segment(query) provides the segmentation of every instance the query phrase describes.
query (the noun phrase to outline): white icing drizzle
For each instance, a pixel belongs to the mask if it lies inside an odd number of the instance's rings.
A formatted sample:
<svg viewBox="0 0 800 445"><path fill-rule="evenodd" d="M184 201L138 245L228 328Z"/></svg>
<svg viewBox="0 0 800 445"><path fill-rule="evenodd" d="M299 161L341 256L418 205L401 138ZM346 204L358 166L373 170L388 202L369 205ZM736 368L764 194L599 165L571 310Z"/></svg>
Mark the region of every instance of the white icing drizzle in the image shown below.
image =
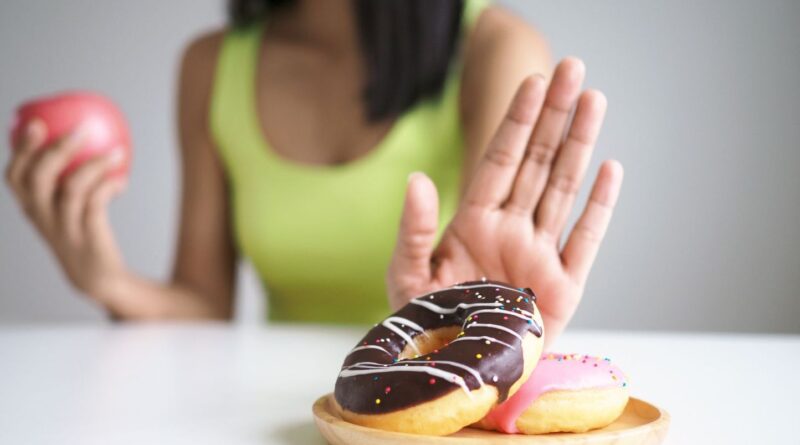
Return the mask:
<svg viewBox="0 0 800 445"><path fill-rule="evenodd" d="M413 340L407 333L393 324L394 323L405 325L423 334L424 329L420 326L412 321L405 318L395 316L391 316L384 320L381 324L395 333L405 340L407 344L411 346L418 355L420 352Z"/></svg>
<svg viewBox="0 0 800 445"><path fill-rule="evenodd" d="M476 378L480 385L484 384L479 372L473 368L457 362L442 360L434 360L427 361L429 360L406 360L398 362L396 364L404 363L412 363L427 364L434 363L437 365L441 364L453 366L466 370L468 372Z"/></svg>
<svg viewBox="0 0 800 445"><path fill-rule="evenodd" d="M485 288L501 288L519 293L524 293L519 289L506 286L498 284L486 283L478 283L480 284L464 285L455 285L450 288L453 289L459 289L464 290L462 289Z"/></svg>
<svg viewBox="0 0 800 445"><path fill-rule="evenodd" d="M441 378L449 382L459 385L466 394L471 397L471 393L463 378L453 373L429 366L389 366L366 369L359 369L355 370L351 369L356 364L340 372L339 377L345 378L358 375L362 375L374 373L397 372L421 372Z"/></svg>
<svg viewBox="0 0 800 445"><path fill-rule="evenodd" d="M523 314L529 316L527 317L533 318L534 316L534 314L526 310L518 308L519 312Z"/></svg>
<svg viewBox="0 0 800 445"><path fill-rule="evenodd" d="M472 368L461 363L444 360L403 360L391 364L387 364L374 362L358 362L343 368L344 369L350 369L356 367L368 367L371 369L379 369L387 367L405 367L409 364L418 364L429 365L433 363L437 365L449 365L463 369L470 373L478 381L480 385L484 384L479 372L473 368Z"/></svg>
<svg viewBox="0 0 800 445"><path fill-rule="evenodd" d="M364 345L362 346L358 346L352 349L348 354L348 356L360 350L369 349L375 349L380 350L389 355L392 356L392 354L384 348L380 346L376 345Z"/></svg>
<svg viewBox="0 0 800 445"><path fill-rule="evenodd" d="M495 338L496 337L484 336L462 336L450 342L450 343L454 343L459 341L468 340L486 340L498 343L508 347L513 350L516 349L511 345Z"/></svg>
<svg viewBox="0 0 800 445"><path fill-rule="evenodd" d="M422 306L431 311L440 314L453 314L459 309L464 309L472 307L498 307L504 304L496 302L490 303L460 303L453 307L449 308L444 308L431 302L420 299L414 299L410 301L413 304Z"/></svg>
<svg viewBox="0 0 800 445"><path fill-rule="evenodd" d="M466 329L473 327L481 327L492 328L502 330L509 333L513 335L522 341L522 337L516 332L510 329L500 325L487 323L481 323L473 322L467 325Z"/></svg>
<svg viewBox="0 0 800 445"><path fill-rule="evenodd" d="M484 310L479 310L474 312L469 315L473 316L482 313L498 313L512 315L519 318L526 320L532 319L527 316L510 311L500 309L496 309L490 310L486 309Z"/></svg>
<svg viewBox="0 0 800 445"><path fill-rule="evenodd" d="M364 362L357 362L350 365L345 366L341 369L347 369L358 366L368 366L383 367L387 367L393 364L394 363L382 363L366 361L362 361Z"/></svg>

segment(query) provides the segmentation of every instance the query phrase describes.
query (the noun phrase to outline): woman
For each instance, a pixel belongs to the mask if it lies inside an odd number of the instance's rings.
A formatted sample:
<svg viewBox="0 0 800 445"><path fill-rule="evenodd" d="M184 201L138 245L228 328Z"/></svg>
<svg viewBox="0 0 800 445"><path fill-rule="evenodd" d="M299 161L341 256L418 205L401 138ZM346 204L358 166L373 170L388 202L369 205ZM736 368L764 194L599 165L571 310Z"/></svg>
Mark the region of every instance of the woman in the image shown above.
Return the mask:
<svg viewBox="0 0 800 445"><path fill-rule="evenodd" d="M40 121L31 123L7 170L7 178L25 212L49 244L72 283L118 319L228 318L232 315L235 263L240 255L252 261L270 292L269 313L271 319L322 322L374 322L415 296L439 287L484 276L535 289L551 341L563 329L579 303L587 276L611 216L622 180L621 166L612 160L602 164L586 208L562 249L559 241L587 166L607 106L601 92L580 90L585 70L580 60L566 59L556 67L549 85L539 73L550 73L546 44L533 30L508 12L477 0L404 0L373 2L366 0L240 0L231 2L232 27L197 38L184 53L180 76L178 117L183 177L180 232L173 277L168 283L152 282L127 269L107 220L107 204L126 184L105 174L116 159L97 157L60 182L56 177L81 141L79 131L45 151L39 147L47 130Z"/></svg>

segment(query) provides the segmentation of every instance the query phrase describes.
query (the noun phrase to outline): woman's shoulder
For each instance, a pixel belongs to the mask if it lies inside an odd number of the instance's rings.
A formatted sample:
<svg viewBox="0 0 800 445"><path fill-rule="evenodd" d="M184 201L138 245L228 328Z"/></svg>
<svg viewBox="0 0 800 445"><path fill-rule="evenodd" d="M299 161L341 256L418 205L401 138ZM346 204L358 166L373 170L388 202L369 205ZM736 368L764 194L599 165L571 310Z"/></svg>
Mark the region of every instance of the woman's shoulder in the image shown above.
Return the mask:
<svg viewBox="0 0 800 445"><path fill-rule="evenodd" d="M209 103L210 94L213 85L217 59L227 30L226 28L207 31L194 37L184 46L181 57L179 75L179 84L181 103L192 109L197 109L197 113L203 113ZM183 105L181 109L187 109Z"/></svg>
<svg viewBox="0 0 800 445"><path fill-rule="evenodd" d="M541 33L522 18L505 8L493 5L484 9L475 22L466 40L463 55L463 67L460 98L462 118L469 122L472 112L486 107L504 109L520 82L528 75L538 73L548 77L551 69L551 58L547 41Z"/></svg>
<svg viewBox="0 0 800 445"><path fill-rule="evenodd" d="M181 63L183 67L192 69L191 71L201 70L204 68L213 69L216 59L228 28L220 28L203 32L189 40L182 52Z"/></svg>
<svg viewBox="0 0 800 445"><path fill-rule="evenodd" d="M504 38L513 37L527 39L530 41L543 42L543 36L528 22L518 14L501 5L491 4L482 10L478 16L474 24L476 36L486 38Z"/></svg>
<svg viewBox="0 0 800 445"><path fill-rule="evenodd" d="M178 115L181 128L189 128L192 130L186 133L193 137L197 137L208 134L207 119L213 86L217 59L225 34L226 29L218 29L203 33L193 38L184 46L181 57L178 80ZM195 144L181 144L185 150L199 145Z"/></svg>
<svg viewBox="0 0 800 445"><path fill-rule="evenodd" d="M478 71L493 68L486 62L491 61L493 65L502 64L503 70L523 77L535 70L544 70L550 67L550 56L549 47L545 38L535 27L518 15L502 6L493 5L488 7L480 14L468 36L464 50L464 59L465 71ZM550 73L542 72L545 76Z"/></svg>

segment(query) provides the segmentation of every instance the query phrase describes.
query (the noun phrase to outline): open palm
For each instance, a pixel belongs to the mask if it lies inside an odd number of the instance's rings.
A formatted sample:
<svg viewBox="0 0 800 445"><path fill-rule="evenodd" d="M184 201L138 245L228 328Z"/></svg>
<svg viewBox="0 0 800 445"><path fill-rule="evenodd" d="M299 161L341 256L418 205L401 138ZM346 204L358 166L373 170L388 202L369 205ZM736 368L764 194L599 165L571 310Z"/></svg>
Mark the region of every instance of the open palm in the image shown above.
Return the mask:
<svg viewBox="0 0 800 445"><path fill-rule="evenodd" d="M549 343L562 331L574 313L581 298L588 275L610 220L622 182L622 167L617 161L606 161L601 166L585 208L562 249L560 240L588 165L605 113L606 101L601 92L590 90L580 92L585 70L580 60L569 58L560 63L548 88L543 77L531 76L522 83L476 170L460 206L436 247L435 242L438 217L438 201L435 186L424 174L416 173L410 177L397 245L387 276L390 303L396 308L423 293L459 282L485 277L533 289L543 317ZM574 107L575 114L570 122L570 114Z"/></svg>

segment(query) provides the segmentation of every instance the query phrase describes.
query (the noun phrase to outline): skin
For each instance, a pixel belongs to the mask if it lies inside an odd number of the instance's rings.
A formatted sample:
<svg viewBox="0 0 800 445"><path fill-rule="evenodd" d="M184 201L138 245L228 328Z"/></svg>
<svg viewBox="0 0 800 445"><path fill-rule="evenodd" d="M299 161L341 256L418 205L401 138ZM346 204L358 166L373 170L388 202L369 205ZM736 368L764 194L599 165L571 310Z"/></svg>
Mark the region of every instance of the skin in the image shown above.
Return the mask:
<svg viewBox="0 0 800 445"><path fill-rule="evenodd" d="M561 330L575 311L619 191L623 172L616 161L602 165L584 213L562 249L557 243L583 178L607 106L601 92L580 89L585 69L579 59L565 59L554 72L549 90L545 76L550 76L549 54L542 38L524 22L498 7L491 7L481 15L465 43L460 108L466 143L461 206L437 247L434 243L438 201L433 183L421 173L411 174L396 249L386 278L390 302L396 308L417 294L463 280L485 276L535 288L551 340ZM219 31L202 36L188 46L182 58L178 94L178 121L182 175L181 218L173 273L169 282L155 282L139 276L126 266L108 221L107 206L126 187L124 182L105 175L119 160L101 157L90 161L59 182L58 176L80 143L80 131L48 147L41 147L47 130L41 122L33 122L15 150L5 176L26 215L50 246L70 282L118 319L201 318L228 319L232 316L237 255L232 237L226 178L208 127L208 109L215 65L223 33ZM264 136L278 154L298 163L328 165L347 162L367 154L391 128L394 121L368 122L360 97L364 76L354 24L346 0L307 0L273 18L262 43L257 78L258 113ZM568 126L568 113L576 108L574 122ZM302 122L291 117L304 115Z"/></svg>

